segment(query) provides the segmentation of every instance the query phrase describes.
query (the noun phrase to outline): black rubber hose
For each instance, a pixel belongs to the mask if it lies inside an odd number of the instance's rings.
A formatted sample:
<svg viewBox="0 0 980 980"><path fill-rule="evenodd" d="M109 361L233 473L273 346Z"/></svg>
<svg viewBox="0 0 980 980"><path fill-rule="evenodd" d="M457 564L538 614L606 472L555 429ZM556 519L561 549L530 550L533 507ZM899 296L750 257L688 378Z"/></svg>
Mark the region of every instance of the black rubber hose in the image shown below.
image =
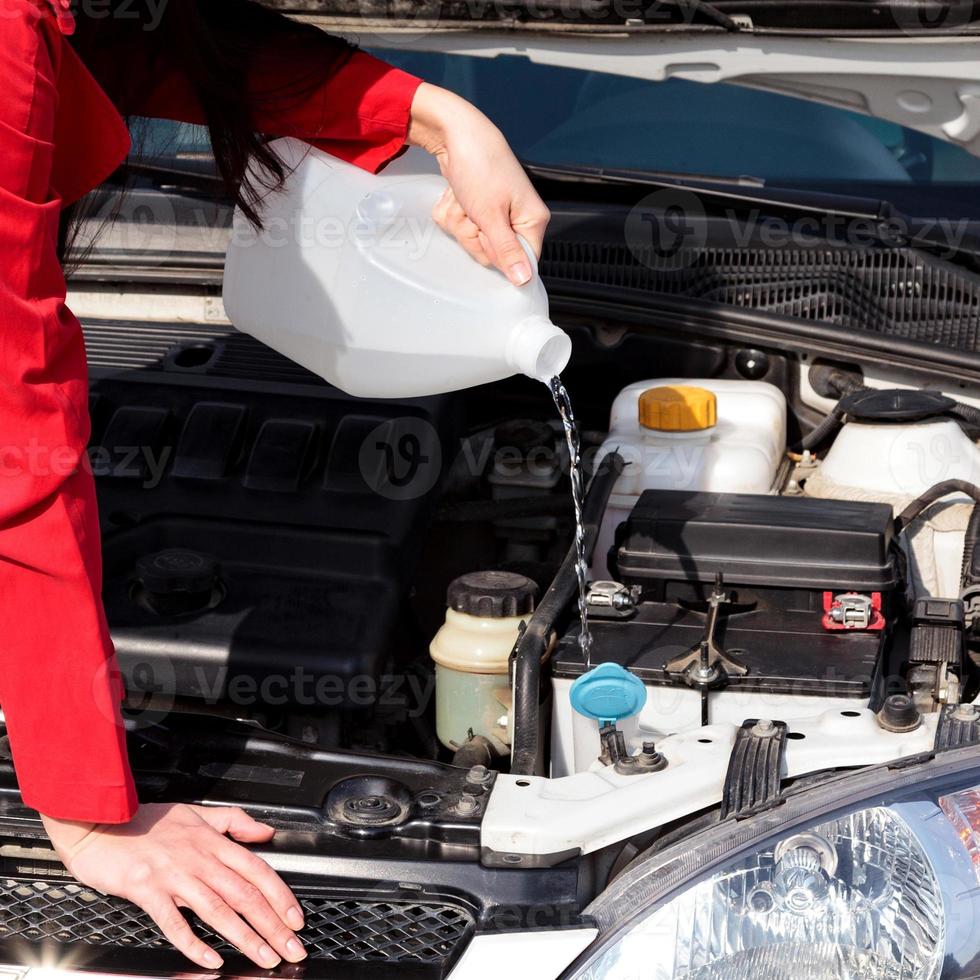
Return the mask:
<svg viewBox="0 0 980 980"><path fill-rule="evenodd" d="M907 506L895 520L896 533L901 533L909 524L923 513L925 509L943 497L955 492L959 492L969 495L975 502L980 503L980 487L967 481L956 479L950 479L939 483L931 487Z"/></svg>
<svg viewBox="0 0 980 980"><path fill-rule="evenodd" d="M970 404L962 402L957 402L955 407L950 410L949 414L962 421L972 426L976 427L980 426L980 410Z"/></svg>
<svg viewBox="0 0 980 980"><path fill-rule="evenodd" d="M800 441L793 449L798 452L816 449L840 430L844 423L844 414L838 403L826 417L805 436Z"/></svg>
<svg viewBox="0 0 980 980"><path fill-rule="evenodd" d="M980 436L980 410L969 404L959 402L949 411L948 416L957 422L965 433L970 439L975 440Z"/></svg>
<svg viewBox="0 0 980 980"><path fill-rule="evenodd" d="M839 431L844 423L845 413L841 410L839 401L827 416L794 446L790 450L796 452L816 449ZM972 439L980 431L980 410L967 403L956 402L954 407L945 415L959 423ZM822 379L823 383L837 391L841 398L852 393L873 390L871 387L857 381L843 371L831 370Z"/></svg>
<svg viewBox="0 0 980 980"><path fill-rule="evenodd" d="M517 642L514 655L513 700L514 724L511 771L516 774L529 775L534 774L538 756L539 704L542 659L547 650L555 624L577 589L576 551L574 543L570 548L551 584L541 599ZM622 456L614 452L603 458L591 482L583 507L587 558L591 558L600 523L613 488L626 464Z"/></svg>
<svg viewBox="0 0 980 980"><path fill-rule="evenodd" d="M976 504L972 510L965 535L962 566L961 571L961 586L965 587L976 584L977 579L973 571L973 561L977 543L980 538L980 504Z"/></svg>
<svg viewBox="0 0 980 980"><path fill-rule="evenodd" d="M838 402L827 416L800 440L798 444L792 447L792 451L797 452L816 449L838 432L844 423L845 415ZM856 380L844 371L829 370L823 379L825 384L830 386L842 397L858 391L868 390L868 386Z"/></svg>

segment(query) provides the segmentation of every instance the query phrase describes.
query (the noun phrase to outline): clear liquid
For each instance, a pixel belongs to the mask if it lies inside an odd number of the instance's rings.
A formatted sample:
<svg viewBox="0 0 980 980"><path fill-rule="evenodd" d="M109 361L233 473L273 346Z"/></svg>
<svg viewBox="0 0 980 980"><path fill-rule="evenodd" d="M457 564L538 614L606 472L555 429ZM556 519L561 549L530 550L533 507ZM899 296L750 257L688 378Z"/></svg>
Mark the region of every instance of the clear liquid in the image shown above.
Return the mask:
<svg viewBox="0 0 980 980"><path fill-rule="evenodd" d="M582 467L580 435L568 393L559 377L555 376L548 383L562 423L569 452L570 466L570 478L575 520L576 571L579 593L578 601L580 621L579 645L587 667L591 665L592 639L589 626L587 601L588 571L586 556L585 528L583 519L584 483Z"/></svg>

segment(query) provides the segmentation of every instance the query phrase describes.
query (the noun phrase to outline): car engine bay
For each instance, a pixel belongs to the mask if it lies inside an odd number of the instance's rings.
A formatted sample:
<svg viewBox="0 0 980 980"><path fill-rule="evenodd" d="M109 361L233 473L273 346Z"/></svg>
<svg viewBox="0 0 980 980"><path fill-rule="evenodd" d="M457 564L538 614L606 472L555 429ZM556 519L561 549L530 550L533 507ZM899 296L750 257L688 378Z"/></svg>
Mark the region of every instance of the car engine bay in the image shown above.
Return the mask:
<svg viewBox="0 0 980 980"><path fill-rule="evenodd" d="M103 532L105 604L126 687L129 748L141 798L241 805L280 830L262 854L294 887L311 924L305 937L318 976L364 976L447 977L475 934L590 928L598 895L627 876L639 854L687 840L706 826L768 814L834 774L915 763L935 752L980 743L978 651L980 407L968 366L945 366L892 339L811 337L797 320L767 334L748 312L692 323L680 308L638 314L554 291L554 314L576 348L564 379L579 419L587 486L583 523L591 555L587 609L593 645L586 658L580 644L567 450L547 387L521 378L440 397L381 401L350 398L213 316L155 323L83 313L91 372L92 445ZM92 969L184 968L138 909L77 889L54 859L6 761L0 768L0 853L14 922L3 941L69 944Z"/></svg>
<svg viewBox="0 0 980 980"><path fill-rule="evenodd" d="M93 385L93 455L105 527L106 605L122 669L137 714L179 708L253 722L321 747L389 752L449 761L472 731L481 763L507 769L514 723L506 657L517 635L512 623L493 671L435 666L428 652L454 588L453 610L527 621L559 570L571 534L567 450L542 394L518 381L511 384L517 406L534 405L537 411L473 423L453 395L394 403L353 400L266 352L264 363L244 337L229 335L209 344L178 345L164 359L164 381L139 384L108 378ZM586 665L577 646L578 618L567 608L555 615L544 674L552 715L535 771L560 776L590 768L599 755L594 724L571 708L571 683L597 664L617 663L641 679L648 690L644 711L626 722L628 746L718 721L859 707L879 712L890 694L909 695L919 715L971 698L976 686L970 640L975 608L971 487L980 468L977 408L932 390L869 387L850 370L822 362L801 369L812 389L838 396L825 420L803 435L786 390L755 375L788 371L788 359L759 351L731 350L731 377L669 377L633 381L611 399L605 428L584 428L588 465L597 474L614 455L620 458L596 522L588 601L595 646ZM271 395L220 374L241 371L251 356L270 377L293 370L293 392ZM441 684L451 688L456 718L433 723ZM707 643L711 683L697 681L691 668ZM464 400L506 405L507 398L478 391ZM487 573L512 576L510 588L485 581ZM465 693L491 675L483 695Z"/></svg>

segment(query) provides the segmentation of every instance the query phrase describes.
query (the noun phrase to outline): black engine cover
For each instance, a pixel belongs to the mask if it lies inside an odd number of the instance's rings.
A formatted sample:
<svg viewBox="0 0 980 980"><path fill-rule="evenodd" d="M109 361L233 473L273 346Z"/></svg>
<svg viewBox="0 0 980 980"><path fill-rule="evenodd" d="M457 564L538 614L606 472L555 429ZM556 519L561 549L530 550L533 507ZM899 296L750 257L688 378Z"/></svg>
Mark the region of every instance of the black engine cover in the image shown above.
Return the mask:
<svg viewBox="0 0 980 980"><path fill-rule="evenodd" d="M439 484L452 416L450 397L396 401L357 400L307 374L256 342L225 327L214 340L180 343L180 327L165 328L176 339L159 360L132 371L99 368L102 335L127 336L136 350L146 345L147 325L85 324L91 358L93 434L89 453L96 476L103 532L105 606L120 662L129 690L271 705L366 706L376 693L385 659L395 650L398 622L434 492Z"/></svg>

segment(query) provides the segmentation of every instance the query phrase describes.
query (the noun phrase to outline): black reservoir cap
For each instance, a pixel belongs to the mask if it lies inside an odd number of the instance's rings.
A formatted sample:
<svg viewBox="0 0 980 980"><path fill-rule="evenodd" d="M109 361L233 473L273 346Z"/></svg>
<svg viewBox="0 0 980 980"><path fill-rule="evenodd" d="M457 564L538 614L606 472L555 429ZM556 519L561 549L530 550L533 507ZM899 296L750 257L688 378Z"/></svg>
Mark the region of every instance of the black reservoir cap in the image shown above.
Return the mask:
<svg viewBox="0 0 980 980"><path fill-rule="evenodd" d="M850 420L860 422L883 423L907 423L930 420L942 416L956 406L956 401L936 391L905 389L881 389L855 392L845 396L839 401L839 408L845 412Z"/></svg>
<svg viewBox="0 0 980 980"><path fill-rule="evenodd" d="M629 518L617 531L617 560L620 580L627 584L641 584L655 580L710 582L721 571L726 583L787 588L886 591L898 585L898 575L890 553L893 530L892 508L888 504L780 496L645 490Z"/></svg>
<svg viewBox="0 0 980 980"><path fill-rule="evenodd" d="M533 612L539 587L533 580L517 573L491 570L464 574L450 584L447 591L447 604L455 611L479 617L494 618L528 615Z"/></svg>
<svg viewBox="0 0 980 980"><path fill-rule="evenodd" d="M178 593L199 593L211 590L217 584L220 568L217 559L210 555L183 548L170 548L141 557L136 563L136 576L147 591L154 594L167 595Z"/></svg>

